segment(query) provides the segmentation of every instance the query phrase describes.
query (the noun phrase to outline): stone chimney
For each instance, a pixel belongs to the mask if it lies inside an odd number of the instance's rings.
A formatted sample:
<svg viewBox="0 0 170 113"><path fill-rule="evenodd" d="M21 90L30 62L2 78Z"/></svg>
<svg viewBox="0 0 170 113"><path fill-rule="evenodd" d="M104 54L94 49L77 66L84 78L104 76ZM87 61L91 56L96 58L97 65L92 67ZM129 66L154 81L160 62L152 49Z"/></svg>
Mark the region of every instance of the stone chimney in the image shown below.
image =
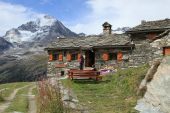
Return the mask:
<svg viewBox="0 0 170 113"><path fill-rule="evenodd" d="M141 24L145 24L146 22L146 20L141 20Z"/></svg>
<svg viewBox="0 0 170 113"><path fill-rule="evenodd" d="M112 25L107 22L106 22L102 25L103 27L103 34L104 34L108 35L112 33Z"/></svg>

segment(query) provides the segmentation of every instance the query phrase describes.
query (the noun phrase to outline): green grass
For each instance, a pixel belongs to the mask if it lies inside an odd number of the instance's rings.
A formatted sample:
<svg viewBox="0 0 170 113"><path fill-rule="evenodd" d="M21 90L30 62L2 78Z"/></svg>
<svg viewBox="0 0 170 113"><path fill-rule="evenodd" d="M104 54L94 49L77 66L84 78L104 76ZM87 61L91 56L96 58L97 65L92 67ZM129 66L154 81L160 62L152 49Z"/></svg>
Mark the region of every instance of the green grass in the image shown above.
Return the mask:
<svg viewBox="0 0 170 113"><path fill-rule="evenodd" d="M33 95L37 95L38 94L37 87L35 87L32 91L32 93Z"/></svg>
<svg viewBox="0 0 170 113"><path fill-rule="evenodd" d="M24 88L18 91L15 98L14 99L10 105L6 110L6 113L10 113L11 112L16 111L24 113L27 113L28 111L28 107L29 103L28 99L28 95L29 87L31 86Z"/></svg>
<svg viewBox="0 0 170 113"><path fill-rule="evenodd" d="M18 87L22 87L31 83L26 82L19 82L17 83L12 83L0 84L0 90L4 89L6 90L3 90L0 94L0 103L4 100L6 100L4 99L10 96L10 95L14 90L15 89L20 88Z"/></svg>
<svg viewBox="0 0 170 113"><path fill-rule="evenodd" d="M139 98L136 94L140 83L145 76L146 73L149 67L150 66L142 66L142 67L126 69L127 70L120 70L116 73L112 75L109 75L103 78L103 81L97 83L93 81L77 80L73 81L67 80L62 81L65 86L70 87L71 87L77 96L79 100L82 105L88 107L90 113L136 113L138 112L134 110L134 105L135 107L138 98Z"/></svg>

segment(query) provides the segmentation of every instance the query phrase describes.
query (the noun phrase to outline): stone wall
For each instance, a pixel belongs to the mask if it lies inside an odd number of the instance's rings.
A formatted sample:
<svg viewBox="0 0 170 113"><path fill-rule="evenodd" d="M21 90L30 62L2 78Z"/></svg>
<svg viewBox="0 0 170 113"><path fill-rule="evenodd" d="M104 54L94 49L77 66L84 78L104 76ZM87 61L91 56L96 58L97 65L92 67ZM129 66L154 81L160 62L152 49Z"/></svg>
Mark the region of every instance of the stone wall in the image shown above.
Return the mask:
<svg viewBox="0 0 170 113"><path fill-rule="evenodd" d="M109 68L113 69L111 68L116 68L121 67L123 68L126 67L124 68L128 67L128 63L130 54L131 54L131 50L127 50L127 51L120 49L101 49L96 51L95 52L95 58L96 56L95 61L95 67L98 69ZM118 61L117 59L113 60L104 61L102 57L103 53L107 52L108 53L114 53L118 54L116 53L120 51L122 51L123 55L123 57L122 61Z"/></svg>
<svg viewBox="0 0 170 113"><path fill-rule="evenodd" d="M48 63L47 76L49 77L57 75L60 75L62 70L63 72L64 70L64 75L66 75L69 69L79 69L79 61L77 60L66 61L68 60L66 58L67 52L70 52L68 51L67 50L65 55L63 51L63 61L53 60L55 61L49 61ZM82 54L84 55L84 51ZM74 51L77 52L78 54L78 51Z"/></svg>
<svg viewBox="0 0 170 113"><path fill-rule="evenodd" d="M135 48L129 58L129 66L138 66L143 64L147 64L147 63L151 64L154 59L161 59L163 56L163 45L165 46L165 44L162 44L164 41L164 39L158 39L152 42L151 41L147 39L142 39L141 41L140 36L138 40L137 37L134 41L133 39L133 43L135 43Z"/></svg>

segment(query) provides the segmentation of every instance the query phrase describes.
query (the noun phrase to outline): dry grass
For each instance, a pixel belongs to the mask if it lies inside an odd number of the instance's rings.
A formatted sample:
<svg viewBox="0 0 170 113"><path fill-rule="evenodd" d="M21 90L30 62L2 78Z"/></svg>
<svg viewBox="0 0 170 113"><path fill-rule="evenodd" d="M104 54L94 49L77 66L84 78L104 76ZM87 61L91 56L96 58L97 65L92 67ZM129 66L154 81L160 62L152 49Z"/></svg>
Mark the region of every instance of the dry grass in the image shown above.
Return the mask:
<svg viewBox="0 0 170 113"><path fill-rule="evenodd" d="M38 113L69 113L69 109L67 109L65 108L61 98L61 95L59 87L58 87L55 85L51 85L50 81L46 80L41 80L43 81L39 81L38 84L38 97L37 95L38 99L37 98L38 106Z"/></svg>

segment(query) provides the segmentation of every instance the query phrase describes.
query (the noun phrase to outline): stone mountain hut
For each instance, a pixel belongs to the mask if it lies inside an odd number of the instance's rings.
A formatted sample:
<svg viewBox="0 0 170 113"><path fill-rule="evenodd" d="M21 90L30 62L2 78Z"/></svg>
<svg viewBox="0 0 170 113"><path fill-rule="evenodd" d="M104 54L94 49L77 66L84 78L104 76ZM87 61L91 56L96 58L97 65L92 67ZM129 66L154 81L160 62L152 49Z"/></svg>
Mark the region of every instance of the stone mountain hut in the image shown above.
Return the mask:
<svg viewBox="0 0 170 113"><path fill-rule="evenodd" d="M111 34L111 26L109 23L105 22L103 25L103 31L104 35L97 35L84 37L78 38L59 38L54 42L47 48L44 49L48 52L49 57L48 68L48 73L52 74L48 76L52 76L55 72L59 73L62 71L67 72L67 70L72 69L79 69L79 67L80 55L84 55L85 61L84 67L94 67L98 69L104 68L105 67L112 66L112 67L120 65L120 66L124 66L124 63L128 62L128 57L132 52L134 48L134 44L131 44L131 40L130 39L127 35L123 34Z"/></svg>

